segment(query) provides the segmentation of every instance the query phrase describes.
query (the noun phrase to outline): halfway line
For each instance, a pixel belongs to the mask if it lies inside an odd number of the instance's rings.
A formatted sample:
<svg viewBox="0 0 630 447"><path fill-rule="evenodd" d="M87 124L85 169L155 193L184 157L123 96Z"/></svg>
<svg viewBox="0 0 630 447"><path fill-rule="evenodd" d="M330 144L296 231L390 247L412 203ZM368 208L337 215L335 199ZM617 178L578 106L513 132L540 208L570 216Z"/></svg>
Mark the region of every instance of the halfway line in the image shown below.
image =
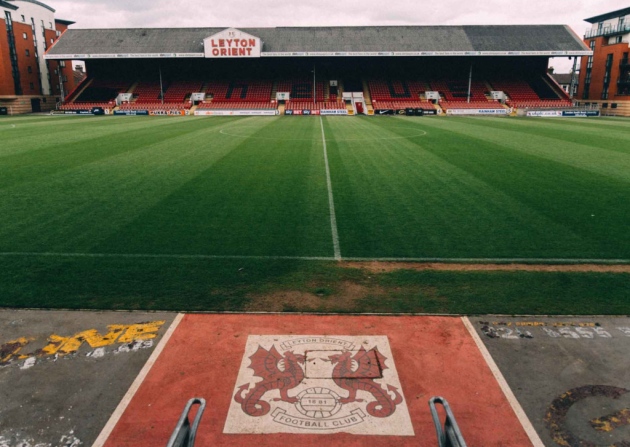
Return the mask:
<svg viewBox="0 0 630 447"><path fill-rule="evenodd" d="M327 153L327 147L323 124L323 120L320 114L320 123L322 135L323 147L328 191L330 215L332 235L334 251L334 256L335 260L339 261L341 260L341 256L338 232L336 218L333 195L331 179Z"/></svg>

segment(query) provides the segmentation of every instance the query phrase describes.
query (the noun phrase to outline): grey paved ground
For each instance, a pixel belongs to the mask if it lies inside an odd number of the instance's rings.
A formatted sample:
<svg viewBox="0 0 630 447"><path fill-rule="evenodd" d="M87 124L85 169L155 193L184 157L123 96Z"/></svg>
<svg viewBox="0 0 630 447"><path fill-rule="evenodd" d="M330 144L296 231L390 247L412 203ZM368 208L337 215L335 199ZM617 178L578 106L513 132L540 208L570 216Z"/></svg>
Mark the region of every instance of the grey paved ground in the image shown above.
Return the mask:
<svg viewBox="0 0 630 447"><path fill-rule="evenodd" d="M0 310L0 447L63 447L89 446L94 441L174 318L175 314L157 313L20 311Z"/></svg>
<svg viewBox="0 0 630 447"><path fill-rule="evenodd" d="M471 320L514 393L546 446L555 447L559 445L580 447L603 446L630 446L630 318L608 318L592 317L570 318L540 318L476 317Z"/></svg>
<svg viewBox="0 0 630 447"><path fill-rule="evenodd" d="M75 447L91 445L128 389L175 316L164 313L18 311L0 310L0 447ZM551 447L562 445L582 447L603 446L630 447L630 318L518 318L489 316L470 319L545 444Z"/></svg>

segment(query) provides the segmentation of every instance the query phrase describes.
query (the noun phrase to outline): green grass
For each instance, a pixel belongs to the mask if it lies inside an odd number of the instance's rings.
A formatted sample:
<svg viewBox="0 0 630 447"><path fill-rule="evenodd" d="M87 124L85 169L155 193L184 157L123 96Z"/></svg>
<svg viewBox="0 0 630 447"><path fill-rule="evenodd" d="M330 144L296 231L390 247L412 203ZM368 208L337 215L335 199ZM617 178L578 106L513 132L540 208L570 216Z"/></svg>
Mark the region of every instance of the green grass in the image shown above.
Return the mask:
<svg viewBox="0 0 630 447"><path fill-rule="evenodd" d="M0 118L0 306L237 310L251 308L258 294L284 290L309 291L326 301L319 310L333 310L342 283L369 284L367 272L337 267L335 263L292 259L224 259L228 256L334 257L320 117L207 118L203 117L40 117ZM341 255L345 258L461 258L630 260L630 119L517 119L501 118L323 117ZM630 313L629 274L479 273L398 272L370 277L385 295L364 295L339 311L555 313ZM28 255L37 253L108 254L109 258L92 258ZM167 255L172 257L117 257L121 255ZM289 302L286 309L310 310Z"/></svg>

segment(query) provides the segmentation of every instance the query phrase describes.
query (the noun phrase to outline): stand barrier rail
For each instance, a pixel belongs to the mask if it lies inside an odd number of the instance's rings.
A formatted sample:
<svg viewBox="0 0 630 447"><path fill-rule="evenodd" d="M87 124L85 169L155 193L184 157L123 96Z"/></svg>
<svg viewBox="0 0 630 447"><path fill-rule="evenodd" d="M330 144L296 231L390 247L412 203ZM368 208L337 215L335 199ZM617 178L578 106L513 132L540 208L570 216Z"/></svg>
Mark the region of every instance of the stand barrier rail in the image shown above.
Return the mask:
<svg viewBox="0 0 630 447"><path fill-rule="evenodd" d="M429 401L430 410L434 423L438 439L438 447L468 447L463 437L448 403L443 397L432 397ZM442 405L446 414L444 424L442 424L437 410L436 403Z"/></svg>
<svg viewBox="0 0 630 447"><path fill-rule="evenodd" d="M206 405L205 399L201 398L193 398L188 401L172 434L168 442L167 447L193 447L197 430L199 424ZM192 426L190 423L189 414L193 405L199 404Z"/></svg>

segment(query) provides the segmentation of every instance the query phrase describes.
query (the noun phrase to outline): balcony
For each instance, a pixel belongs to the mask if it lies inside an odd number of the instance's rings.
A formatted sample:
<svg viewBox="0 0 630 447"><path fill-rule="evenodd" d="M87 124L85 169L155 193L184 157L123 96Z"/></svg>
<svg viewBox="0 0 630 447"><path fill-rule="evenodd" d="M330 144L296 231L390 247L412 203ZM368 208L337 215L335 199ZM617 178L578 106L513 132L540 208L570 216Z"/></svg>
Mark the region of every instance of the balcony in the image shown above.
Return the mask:
<svg viewBox="0 0 630 447"><path fill-rule="evenodd" d="M614 27L608 26L601 29L592 30L588 30L585 34L584 38L587 39L602 36L609 36L617 34L621 34L630 33L630 23L626 24L622 24Z"/></svg>

